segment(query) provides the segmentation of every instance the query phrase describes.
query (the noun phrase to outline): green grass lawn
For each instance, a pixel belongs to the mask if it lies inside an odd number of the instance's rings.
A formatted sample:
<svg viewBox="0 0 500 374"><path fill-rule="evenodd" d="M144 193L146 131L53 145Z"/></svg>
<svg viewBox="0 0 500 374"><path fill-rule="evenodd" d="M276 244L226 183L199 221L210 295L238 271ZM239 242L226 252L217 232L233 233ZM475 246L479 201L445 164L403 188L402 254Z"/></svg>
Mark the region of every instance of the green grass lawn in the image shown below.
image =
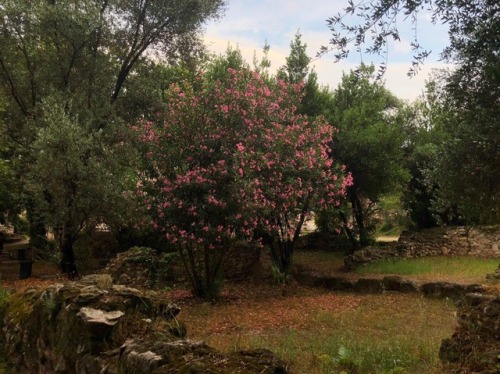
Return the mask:
<svg viewBox="0 0 500 374"><path fill-rule="evenodd" d="M332 299L323 299L317 295L317 304L304 306L303 311L291 317L281 309L255 308L244 303L234 306L242 316L224 329L210 328L216 320L229 319L229 313L221 312L232 312L231 306L206 306L202 313L202 308L193 308L186 312L184 322L193 329L188 329L188 336L195 339L201 339L222 350L233 350L267 348L290 363L290 373L419 373L434 374L446 372L437 356L442 339L451 336L455 325L454 306L448 301L424 299L418 296L401 294L350 296L333 294L333 302L339 306L332 311L322 307ZM281 323L253 330L250 326L258 321L267 321L274 313L280 313ZM288 310L295 310L296 306L283 299L284 306L290 304ZM252 323L250 317L257 321Z"/></svg>
<svg viewBox="0 0 500 374"><path fill-rule="evenodd" d="M359 274L394 274L410 276L417 276L441 278L448 278L452 280L462 279L476 282L480 281L484 282L486 274L494 272L499 263L500 259L486 259L467 257L424 257L413 259L395 259L375 262L360 267L355 271Z"/></svg>
<svg viewBox="0 0 500 374"><path fill-rule="evenodd" d="M487 283L486 279L486 275L494 272L500 263L500 259L488 259L469 257L424 257L413 259L399 259L383 260L358 267L354 272L360 276L364 276L370 274L390 274L406 276L412 279L426 281L447 281L461 283ZM306 268L321 274L330 275L344 274L344 256L342 253L329 251L297 251L294 255L294 264L299 268Z"/></svg>

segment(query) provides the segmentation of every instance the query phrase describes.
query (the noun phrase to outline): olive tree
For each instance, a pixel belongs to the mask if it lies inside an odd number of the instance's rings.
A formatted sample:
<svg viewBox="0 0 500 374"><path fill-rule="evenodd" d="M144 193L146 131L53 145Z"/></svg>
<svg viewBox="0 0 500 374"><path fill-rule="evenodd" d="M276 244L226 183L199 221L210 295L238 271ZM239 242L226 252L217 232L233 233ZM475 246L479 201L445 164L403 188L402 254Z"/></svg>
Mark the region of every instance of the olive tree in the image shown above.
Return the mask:
<svg viewBox="0 0 500 374"><path fill-rule="evenodd" d="M93 199L104 199L106 189L114 185L113 178L127 178L127 173L120 175L121 169L109 170L105 166L129 140L124 123L146 115L161 101L161 83L156 66L196 55L201 49L198 33L204 21L219 14L223 5L223 0L152 1L108 0L19 0L4 0L0 5L0 96L5 105L0 123L13 151L12 158L16 160L17 173L20 177L29 176L29 190L44 193L29 194L28 209L40 211L28 217L40 216L61 232L60 248L64 258L73 263L71 243L78 226L90 227L103 212L91 208L90 196L99 192ZM56 144L65 145L57 157L50 147ZM139 95L136 90L138 86L147 87L148 95ZM63 267L63 271L74 271L74 264ZM55 131L59 125L66 126L66 132ZM74 213L85 207L86 214ZM52 183L57 180L63 184Z"/></svg>

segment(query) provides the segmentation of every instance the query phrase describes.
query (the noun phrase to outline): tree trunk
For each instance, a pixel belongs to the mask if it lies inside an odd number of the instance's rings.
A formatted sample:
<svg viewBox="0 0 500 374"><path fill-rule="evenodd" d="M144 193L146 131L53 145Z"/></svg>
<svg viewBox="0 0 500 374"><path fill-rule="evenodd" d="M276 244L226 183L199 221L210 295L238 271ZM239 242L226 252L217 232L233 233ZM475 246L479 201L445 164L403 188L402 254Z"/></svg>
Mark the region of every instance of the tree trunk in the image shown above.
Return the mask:
<svg viewBox="0 0 500 374"><path fill-rule="evenodd" d="M61 234L60 243L61 256L61 260L60 264L62 273L67 275L68 279L75 279L79 278L79 276L76 265L73 247L75 241L74 237L63 230Z"/></svg>
<svg viewBox="0 0 500 374"><path fill-rule="evenodd" d="M290 240L282 241L278 239L277 242L277 248L275 247L273 241L269 243L271 251L271 259L273 264L280 273L275 276L284 277L284 279L276 279L281 282L284 282L291 271L294 242Z"/></svg>
<svg viewBox="0 0 500 374"><path fill-rule="evenodd" d="M348 238L351 244L351 253L360 248L360 244L359 243L352 232L352 231L349 227L347 218L345 214L342 210L339 210L339 215L343 223L343 227L344 231Z"/></svg>
<svg viewBox="0 0 500 374"><path fill-rule="evenodd" d="M365 226L363 207L358 195L354 190L349 191L349 196L351 203L354 216L359 233L359 245L362 247L366 246L370 244L370 236Z"/></svg>
<svg viewBox="0 0 500 374"><path fill-rule="evenodd" d="M203 248L194 248L187 245L185 252L187 253L187 260L181 249L181 257L190 279L193 295L208 301L214 301L218 299L220 292L220 282L222 266L225 256L226 248L219 248L211 249L207 246Z"/></svg>
<svg viewBox="0 0 500 374"><path fill-rule="evenodd" d="M291 273L292 261L293 250L294 246L294 242L289 240L287 240L283 245L283 259L280 270L284 275L287 275Z"/></svg>
<svg viewBox="0 0 500 374"><path fill-rule="evenodd" d="M45 249L47 246L46 233L47 233L44 221L40 214L36 211L33 203L28 201L27 210L27 216L29 224L29 232L30 242L29 244L31 248L41 249Z"/></svg>

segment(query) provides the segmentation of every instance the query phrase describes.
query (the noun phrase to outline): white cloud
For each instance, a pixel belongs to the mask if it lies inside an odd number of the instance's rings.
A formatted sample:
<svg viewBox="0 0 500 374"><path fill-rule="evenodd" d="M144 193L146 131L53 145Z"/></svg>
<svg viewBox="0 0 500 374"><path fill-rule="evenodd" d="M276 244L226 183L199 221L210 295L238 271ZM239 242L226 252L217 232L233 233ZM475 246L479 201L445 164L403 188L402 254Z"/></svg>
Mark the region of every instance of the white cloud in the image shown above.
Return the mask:
<svg viewBox="0 0 500 374"><path fill-rule="evenodd" d="M392 44L392 49L396 54L405 55L411 54L412 50L410 42L405 38L401 38L401 40Z"/></svg>
<svg viewBox="0 0 500 374"><path fill-rule="evenodd" d="M410 77L407 76L408 69L410 68L410 64L400 63L388 65L388 69L384 77L386 83L386 87L400 98L409 101L411 101L415 99L423 93L425 88L425 82L429 80L434 70L439 69L445 69L452 66L448 64L436 62L423 65L421 69L416 76Z"/></svg>
<svg viewBox="0 0 500 374"><path fill-rule="evenodd" d="M313 2L309 0L258 0L251 2L244 0L231 0L224 18L218 22L208 24L206 28L207 32L204 38L210 50L221 54L225 52L229 43L234 47L238 46L246 60L251 64L255 52L259 60L262 56L262 50L266 39L271 47L269 54L272 63L271 70L273 72L284 64L289 51L289 44L299 28L303 42L307 43L307 52L311 57L315 57L321 46L327 44L331 36L324 20L342 10L347 5L347 1L318 0ZM387 71L385 75L386 86L399 97L406 100L413 100L421 94L432 68L440 68L448 66L435 61L439 51L448 43L445 29L437 25L434 36L427 20L422 19L419 25L426 26L417 33L422 37L420 41L425 48L433 49L434 60L428 60L418 75L412 78L406 77L411 64L411 50L409 40L414 38L408 25L401 30L409 30L407 35L401 34L401 42L391 44ZM333 89L340 83L343 71L348 72L356 67L356 63L347 62L333 63L333 56L327 55L319 59L314 59L312 64L318 74L319 82ZM361 57L368 63L373 59L376 66L381 60L367 55ZM349 61L357 61L357 55L352 53Z"/></svg>

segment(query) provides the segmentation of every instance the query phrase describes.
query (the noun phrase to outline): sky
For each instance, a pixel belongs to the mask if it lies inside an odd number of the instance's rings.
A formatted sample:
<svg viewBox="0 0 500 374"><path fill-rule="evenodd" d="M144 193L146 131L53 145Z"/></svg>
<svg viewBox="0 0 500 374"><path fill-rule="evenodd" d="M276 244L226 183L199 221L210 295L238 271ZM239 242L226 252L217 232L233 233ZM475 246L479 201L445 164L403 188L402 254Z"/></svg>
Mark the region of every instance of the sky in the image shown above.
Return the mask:
<svg viewBox="0 0 500 374"><path fill-rule="evenodd" d="M319 82L333 89L341 82L342 72L347 73L361 61L378 65L382 60L377 56L352 53L347 60L335 64L333 54L328 54L319 59L315 57L321 46L327 44L331 36L326 24L327 18L340 12L347 4L347 0L227 0L227 4L223 17L219 20L212 21L206 25L204 39L209 50L218 54L223 54L229 45L234 48L238 47L247 61L252 64L254 53L260 61L266 40L270 47L271 72L284 65L290 50L290 44L298 30L302 35L302 41L307 44L307 54L315 59L310 63L318 75ZM419 44L433 51L417 76L410 78L406 76L411 65L412 55L410 44L415 34L409 21L404 22L403 15L398 21L402 42L390 44L388 54L388 68L384 78L386 87L400 98L409 101L416 99L422 92L432 70L448 66L439 60L439 53L448 43L447 27L440 25L433 25L430 20L430 14L422 13L418 18L417 32Z"/></svg>

